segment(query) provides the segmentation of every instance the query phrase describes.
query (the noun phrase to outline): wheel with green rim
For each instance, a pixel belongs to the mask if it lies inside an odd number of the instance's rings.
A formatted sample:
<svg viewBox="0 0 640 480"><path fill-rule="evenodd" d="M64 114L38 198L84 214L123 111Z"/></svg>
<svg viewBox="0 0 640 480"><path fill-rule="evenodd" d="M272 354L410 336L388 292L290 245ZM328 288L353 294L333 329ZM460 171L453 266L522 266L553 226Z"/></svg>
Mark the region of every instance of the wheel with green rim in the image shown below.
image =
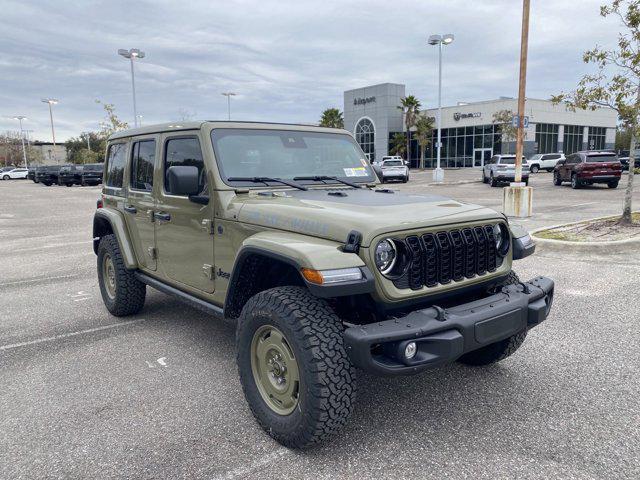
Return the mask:
<svg viewBox="0 0 640 480"><path fill-rule="evenodd" d="M127 270L115 235L111 234L101 238L98 248L97 268L100 289L103 301L109 312L116 316L125 316L138 313L144 305L146 293L146 286L136 278L134 271Z"/></svg>
<svg viewBox="0 0 640 480"><path fill-rule="evenodd" d="M238 371L244 394L251 411L262 428L277 441L290 448L304 448L318 443L340 430L351 413L355 399L355 372L344 347L342 334L344 326L325 300L315 297L304 287L286 286L269 289L252 296L244 306L238 320L236 338Z"/></svg>
<svg viewBox="0 0 640 480"><path fill-rule="evenodd" d="M274 412L283 415L289 415L298 405L300 382L300 375L296 359L292 349L283 333L272 325L264 325L255 332L251 346L251 364L254 380L263 399Z"/></svg>

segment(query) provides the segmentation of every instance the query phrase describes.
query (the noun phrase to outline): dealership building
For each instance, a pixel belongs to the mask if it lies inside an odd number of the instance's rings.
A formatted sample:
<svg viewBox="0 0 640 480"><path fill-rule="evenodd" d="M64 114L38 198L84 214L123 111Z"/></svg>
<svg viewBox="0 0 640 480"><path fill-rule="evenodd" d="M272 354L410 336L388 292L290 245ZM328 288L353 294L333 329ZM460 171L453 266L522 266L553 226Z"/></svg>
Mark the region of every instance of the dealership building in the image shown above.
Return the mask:
<svg viewBox="0 0 640 480"><path fill-rule="evenodd" d="M548 100L526 99L525 114L528 125L525 130L524 153L526 157L539 153L571 153L581 150L614 149L617 115L614 110L607 108L571 111L563 105L555 105ZM515 142L511 139L502 138L501 125L494 123L494 114L504 110L517 112L517 98L502 97L498 99L478 102L459 102L456 106L442 107L442 140L441 165L446 168L481 166L494 154L515 152ZM389 154L391 137L404 131L404 119L402 110L398 108L405 93L405 85L385 83L351 90L344 91L344 118L345 128L352 132L371 161ZM434 128L432 141L425 151L426 167L435 166L437 129ZM421 155L420 147L416 139L412 138L410 153L411 166L417 166ZM436 117L437 109L429 109L422 112L431 117Z"/></svg>

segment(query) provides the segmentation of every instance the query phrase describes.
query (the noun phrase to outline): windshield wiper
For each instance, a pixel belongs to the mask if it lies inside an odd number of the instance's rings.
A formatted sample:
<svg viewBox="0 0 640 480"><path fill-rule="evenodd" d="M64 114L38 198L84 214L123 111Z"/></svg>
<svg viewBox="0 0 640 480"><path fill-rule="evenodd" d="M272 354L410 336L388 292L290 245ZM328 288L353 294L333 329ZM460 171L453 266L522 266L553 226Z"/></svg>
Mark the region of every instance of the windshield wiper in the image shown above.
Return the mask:
<svg viewBox="0 0 640 480"><path fill-rule="evenodd" d="M298 177L294 177L294 180L301 180L322 181L329 180L334 181L356 188L362 188L361 185L345 180L339 178L334 176L300 176Z"/></svg>
<svg viewBox="0 0 640 480"><path fill-rule="evenodd" d="M232 177L227 179L229 181L244 181L256 183L263 183L268 186L269 186L267 182L275 182L279 183L299 189L305 191L309 188L296 183L278 178L264 177Z"/></svg>

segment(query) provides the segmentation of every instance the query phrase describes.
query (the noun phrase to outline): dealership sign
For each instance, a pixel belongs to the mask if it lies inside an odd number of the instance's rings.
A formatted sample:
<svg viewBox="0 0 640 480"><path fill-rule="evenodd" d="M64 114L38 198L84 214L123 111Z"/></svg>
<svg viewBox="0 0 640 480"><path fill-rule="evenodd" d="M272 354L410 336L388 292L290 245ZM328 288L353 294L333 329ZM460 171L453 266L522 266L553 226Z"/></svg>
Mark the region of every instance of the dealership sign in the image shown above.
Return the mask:
<svg viewBox="0 0 640 480"><path fill-rule="evenodd" d="M354 105L364 105L370 103L375 103L376 101L376 97L374 96L370 96L372 97L360 98L355 98L354 101Z"/></svg>
<svg viewBox="0 0 640 480"><path fill-rule="evenodd" d="M465 113L455 112L453 115L454 121L458 121L462 119L473 118L480 118L481 116L481 112L469 113Z"/></svg>

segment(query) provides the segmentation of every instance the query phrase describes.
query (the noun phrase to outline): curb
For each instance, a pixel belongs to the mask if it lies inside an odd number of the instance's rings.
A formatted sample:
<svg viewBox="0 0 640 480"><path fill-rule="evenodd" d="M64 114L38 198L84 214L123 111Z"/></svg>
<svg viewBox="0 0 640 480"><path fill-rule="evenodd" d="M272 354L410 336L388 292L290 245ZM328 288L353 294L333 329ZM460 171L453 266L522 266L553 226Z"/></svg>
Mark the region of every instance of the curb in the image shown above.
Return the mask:
<svg viewBox="0 0 640 480"><path fill-rule="evenodd" d="M462 180L460 181L446 183L448 182L440 183L431 183L425 184L428 186L449 186L467 184L477 183L481 183L481 181L479 180Z"/></svg>
<svg viewBox="0 0 640 480"><path fill-rule="evenodd" d="M564 253L568 252L583 253L605 253L609 254L616 253L625 253L633 249L640 249L640 238L620 240L596 242L582 242L552 239L542 238L534 235L539 232L556 228L580 224L593 221L615 218L618 215L607 215L586 220L538 228L530 232L530 236L535 242L537 247L542 251Z"/></svg>

